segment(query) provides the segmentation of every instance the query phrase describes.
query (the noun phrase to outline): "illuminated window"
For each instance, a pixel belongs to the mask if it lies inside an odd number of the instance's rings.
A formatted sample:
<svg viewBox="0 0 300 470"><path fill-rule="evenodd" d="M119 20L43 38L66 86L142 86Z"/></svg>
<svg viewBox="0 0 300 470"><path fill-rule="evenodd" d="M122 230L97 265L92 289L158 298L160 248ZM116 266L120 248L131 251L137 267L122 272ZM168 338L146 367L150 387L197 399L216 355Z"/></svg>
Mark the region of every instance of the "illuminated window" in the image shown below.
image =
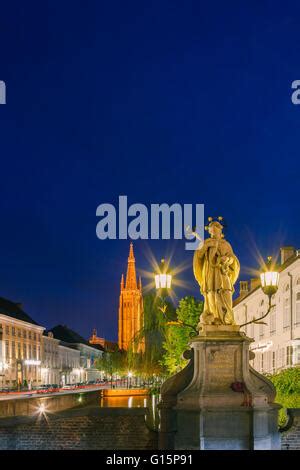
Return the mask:
<svg viewBox="0 0 300 470"><path fill-rule="evenodd" d="M286 365L289 366L293 365L293 347L291 346L287 346L286 351Z"/></svg>
<svg viewBox="0 0 300 470"><path fill-rule="evenodd" d="M7 339L5 343L5 349L6 347L5 352L6 356L6 360L9 360L10 356L9 351L9 342Z"/></svg>
<svg viewBox="0 0 300 470"><path fill-rule="evenodd" d="M276 369L276 354L274 350L272 353L272 369L274 373Z"/></svg>
<svg viewBox="0 0 300 470"><path fill-rule="evenodd" d="M16 356L15 343L16 342L12 341L12 357L14 360Z"/></svg>

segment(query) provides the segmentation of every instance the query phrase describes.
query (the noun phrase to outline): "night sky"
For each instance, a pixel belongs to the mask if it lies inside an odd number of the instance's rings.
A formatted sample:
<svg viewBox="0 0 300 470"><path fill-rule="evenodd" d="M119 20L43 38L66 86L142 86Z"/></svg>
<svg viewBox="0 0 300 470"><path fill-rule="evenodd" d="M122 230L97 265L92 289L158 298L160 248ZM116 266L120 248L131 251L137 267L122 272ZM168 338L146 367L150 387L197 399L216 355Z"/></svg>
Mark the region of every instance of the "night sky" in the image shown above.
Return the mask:
<svg viewBox="0 0 300 470"><path fill-rule="evenodd" d="M291 103L291 82L300 78L300 2L249 1L209 2L199 1L66 1L2 2L0 16L0 77L7 85L7 105L0 105L0 144L1 166L0 202L1 226L0 261L0 296L22 303L25 311L41 324L50 327L58 323L66 324L86 337L95 326L99 334L111 339L117 338L117 315L120 275L126 268L130 240L100 241L96 236L96 207L105 202L117 204L118 195L127 195L130 203L204 203L206 215L223 215L228 223L227 235L244 267L255 266L254 244L265 257L284 244L300 247L299 188L300 107ZM173 265L192 259L192 252L184 251L184 241L138 241L134 243L138 268L151 270L144 251L149 247L157 259L174 250ZM179 276L189 282L191 290L177 291L178 296L199 293L190 268Z"/></svg>

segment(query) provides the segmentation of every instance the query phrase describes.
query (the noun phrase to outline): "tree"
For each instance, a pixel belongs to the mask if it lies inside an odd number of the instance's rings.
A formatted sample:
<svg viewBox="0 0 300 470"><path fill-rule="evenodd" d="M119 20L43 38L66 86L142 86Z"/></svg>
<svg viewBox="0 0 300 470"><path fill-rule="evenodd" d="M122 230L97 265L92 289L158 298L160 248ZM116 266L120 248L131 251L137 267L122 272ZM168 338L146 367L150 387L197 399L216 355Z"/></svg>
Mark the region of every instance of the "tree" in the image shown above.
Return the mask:
<svg viewBox="0 0 300 470"><path fill-rule="evenodd" d="M163 365L161 362L163 351L163 346L168 319L175 319L175 308L171 302L163 300L154 293L150 293L144 296L144 323L143 327L136 336L135 341L137 345L140 341L144 341L145 347L145 352L138 354L129 354L132 370L141 375L148 377L154 375L161 375L163 372ZM166 307L165 315L161 309L163 303Z"/></svg>
<svg viewBox="0 0 300 470"><path fill-rule="evenodd" d="M185 350L188 349L188 344L191 337L196 334L195 330L198 323L200 315L203 309L203 302L197 300L191 296L187 296L180 300L179 305L176 311L177 318L177 322L171 322L166 328L166 338L163 344L164 352L162 360L162 363L170 374L174 374L183 368L187 362L182 356ZM184 326L184 324L189 326Z"/></svg>
<svg viewBox="0 0 300 470"><path fill-rule="evenodd" d="M274 385L278 394L285 396L300 395L300 368L289 368L282 371L272 375L267 375Z"/></svg>
<svg viewBox="0 0 300 470"><path fill-rule="evenodd" d="M125 373L127 362L126 351L116 351L114 352L104 352L101 358L97 359L96 363L96 367L100 370L104 371L106 375L108 375L112 378L113 374L121 375Z"/></svg>
<svg viewBox="0 0 300 470"><path fill-rule="evenodd" d="M272 382L276 389L276 397L275 401L284 407L279 411L279 424L284 425L286 421L286 415L285 408L300 408L300 368L292 367L281 371L275 374L266 374L267 378Z"/></svg>

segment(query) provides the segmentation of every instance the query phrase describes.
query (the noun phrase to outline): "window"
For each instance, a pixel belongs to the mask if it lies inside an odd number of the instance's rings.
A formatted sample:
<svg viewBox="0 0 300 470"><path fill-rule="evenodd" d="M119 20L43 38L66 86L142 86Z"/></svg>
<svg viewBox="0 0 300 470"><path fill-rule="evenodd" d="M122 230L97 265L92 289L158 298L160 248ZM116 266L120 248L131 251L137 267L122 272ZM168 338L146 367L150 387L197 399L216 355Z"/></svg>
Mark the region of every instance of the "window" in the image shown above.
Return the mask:
<svg viewBox="0 0 300 470"><path fill-rule="evenodd" d="M264 353L262 353L261 356L261 372L265 371L264 370Z"/></svg>
<svg viewBox="0 0 300 470"><path fill-rule="evenodd" d="M28 337L31 341L31 331L29 331L28 333Z"/></svg>
<svg viewBox="0 0 300 470"><path fill-rule="evenodd" d="M31 344L28 345L29 353L29 359L32 359L32 349Z"/></svg>
<svg viewBox="0 0 300 470"><path fill-rule="evenodd" d="M296 364L300 364L300 347L298 344L297 348L296 353L297 351L296 358Z"/></svg>
<svg viewBox="0 0 300 470"><path fill-rule="evenodd" d="M284 304L283 309L284 309L283 314L283 327L285 328L289 328L290 326L290 302L289 298L285 298L284 300Z"/></svg>
<svg viewBox="0 0 300 470"><path fill-rule="evenodd" d="M12 350L11 354L13 359L15 359L16 353L15 347L15 343L16 342L12 341Z"/></svg>
<svg viewBox="0 0 300 470"><path fill-rule="evenodd" d="M9 332L9 327L10 326L6 325L5 330L6 335L9 335L10 331Z"/></svg>
<svg viewBox="0 0 300 470"><path fill-rule="evenodd" d="M296 297L296 303L295 320L295 324L299 324L300 322L300 292L297 292Z"/></svg>
<svg viewBox="0 0 300 470"><path fill-rule="evenodd" d="M19 329L18 328L17 333L19 338L21 338L21 330Z"/></svg>
<svg viewBox="0 0 300 470"><path fill-rule="evenodd" d="M286 351L286 365L288 366L292 366L293 364L293 347L291 346L287 346Z"/></svg>
<svg viewBox="0 0 300 470"><path fill-rule="evenodd" d="M36 341L36 333L34 332L33 336L33 340Z"/></svg>
<svg viewBox="0 0 300 470"><path fill-rule="evenodd" d="M5 352L6 360L9 360L10 356L9 351L9 342L10 341L6 340L5 345Z"/></svg>
<svg viewBox="0 0 300 470"><path fill-rule="evenodd" d="M23 338L26 339L26 330L23 330Z"/></svg>
<svg viewBox="0 0 300 470"><path fill-rule="evenodd" d="M276 308L273 308L271 312L270 319L270 333L271 335L276 333Z"/></svg>
<svg viewBox="0 0 300 470"><path fill-rule="evenodd" d="M36 359L36 345L34 345L33 348L33 359Z"/></svg>
<svg viewBox="0 0 300 470"><path fill-rule="evenodd" d="M12 327L12 336L15 336L15 327Z"/></svg>
<svg viewBox="0 0 300 470"><path fill-rule="evenodd" d="M21 359L21 343L18 343L18 359Z"/></svg>
<svg viewBox="0 0 300 470"><path fill-rule="evenodd" d="M272 353L272 367L273 373L276 369L276 354L274 350Z"/></svg>
<svg viewBox="0 0 300 470"><path fill-rule="evenodd" d="M296 283L296 285L300 285L300 277L298 277Z"/></svg>
<svg viewBox="0 0 300 470"><path fill-rule="evenodd" d="M25 343L23 343L23 359L27 359L27 347Z"/></svg>

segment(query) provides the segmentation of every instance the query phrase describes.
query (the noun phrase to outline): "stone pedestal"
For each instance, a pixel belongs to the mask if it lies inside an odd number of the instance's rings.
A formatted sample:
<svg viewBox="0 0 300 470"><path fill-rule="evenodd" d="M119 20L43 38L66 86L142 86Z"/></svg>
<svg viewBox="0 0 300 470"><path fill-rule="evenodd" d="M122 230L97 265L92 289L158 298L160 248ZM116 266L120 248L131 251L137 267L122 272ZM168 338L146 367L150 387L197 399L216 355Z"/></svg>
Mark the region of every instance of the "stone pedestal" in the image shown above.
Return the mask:
<svg viewBox="0 0 300 470"><path fill-rule="evenodd" d="M205 450L248 449L280 449L280 441L277 422L279 405L274 404L275 390L272 383L249 366L249 345L252 340L239 331L239 326L226 326L204 325L198 337L193 338L191 345L192 358L189 364L184 370L167 380L162 386L160 448L172 449L201 449Z"/></svg>

